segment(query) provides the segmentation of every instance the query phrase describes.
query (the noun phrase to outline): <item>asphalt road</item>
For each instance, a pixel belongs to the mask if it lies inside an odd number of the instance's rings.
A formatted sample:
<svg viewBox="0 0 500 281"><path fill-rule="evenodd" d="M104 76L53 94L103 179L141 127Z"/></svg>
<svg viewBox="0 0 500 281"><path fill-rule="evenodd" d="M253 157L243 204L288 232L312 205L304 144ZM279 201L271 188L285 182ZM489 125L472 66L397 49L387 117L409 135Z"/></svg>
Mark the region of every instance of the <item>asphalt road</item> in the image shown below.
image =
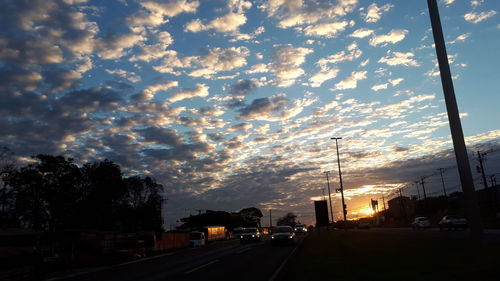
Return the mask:
<svg viewBox="0 0 500 281"><path fill-rule="evenodd" d="M293 251L304 237L299 235L295 246L286 246L272 247L268 237L257 243L249 243L241 245L237 240L218 242L207 245L203 247L187 249L167 254L162 256L141 261L137 261L107 268L95 269L85 273L80 273L75 276L67 276L56 280L75 281L110 281L114 280L125 281L139 280L143 281L170 280L182 281L193 280L199 281L222 280L234 279L240 281L250 280L255 281L273 281L277 274Z"/></svg>

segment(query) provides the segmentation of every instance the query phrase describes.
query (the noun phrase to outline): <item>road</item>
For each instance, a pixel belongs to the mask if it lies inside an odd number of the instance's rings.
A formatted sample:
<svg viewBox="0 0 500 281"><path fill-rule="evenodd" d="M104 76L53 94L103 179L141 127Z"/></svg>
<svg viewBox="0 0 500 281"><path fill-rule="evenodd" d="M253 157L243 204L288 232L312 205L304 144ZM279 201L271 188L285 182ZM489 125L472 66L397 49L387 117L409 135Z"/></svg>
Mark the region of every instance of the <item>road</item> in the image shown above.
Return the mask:
<svg viewBox="0 0 500 281"><path fill-rule="evenodd" d="M234 279L240 281L250 280L255 281L266 281L273 280L280 268L304 237L299 235L295 246L288 246L272 247L268 236L258 243L240 244L237 240L218 242L207 245L203 247L186 249L142 261L137 261L107 268L103 268L82 274L51 280L80 281L110 281L114 280L125 281L139 280L143 281L170 280L183 281L194 280L198 281L223 280Z"/></svg>

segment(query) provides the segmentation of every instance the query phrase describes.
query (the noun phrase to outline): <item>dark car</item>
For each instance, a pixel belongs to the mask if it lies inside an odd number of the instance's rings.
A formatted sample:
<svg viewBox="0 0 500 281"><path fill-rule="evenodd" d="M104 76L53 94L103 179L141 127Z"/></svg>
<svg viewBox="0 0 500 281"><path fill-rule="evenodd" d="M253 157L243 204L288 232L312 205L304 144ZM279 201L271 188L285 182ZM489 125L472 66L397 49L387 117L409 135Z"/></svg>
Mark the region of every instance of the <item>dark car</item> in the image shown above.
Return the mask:
<svg viewBox="0 0 500 281"><path fill-rule="evenodd" d="M295 242L295 234L291 226L279 226L273 229L273 233L271 237L271 242L273 246L279 245L280 244L284 244L293 245Z"/></svg>
<svg viewBox="0 0 500 281"><path fill-rule="evenodd" d="M250 242L257 242L261 240L261 235L260 231L256 228L245 228L241 231L240 236L240 241L241 243Z"/></svg>

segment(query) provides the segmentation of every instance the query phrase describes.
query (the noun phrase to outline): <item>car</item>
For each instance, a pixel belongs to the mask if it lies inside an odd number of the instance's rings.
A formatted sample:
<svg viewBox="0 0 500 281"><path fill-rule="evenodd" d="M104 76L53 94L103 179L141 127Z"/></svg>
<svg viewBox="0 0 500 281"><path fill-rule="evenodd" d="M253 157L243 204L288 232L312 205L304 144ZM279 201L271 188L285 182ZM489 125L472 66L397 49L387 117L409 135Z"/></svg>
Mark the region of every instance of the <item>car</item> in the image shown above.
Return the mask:
<svg viewBox="0 0 500 281"><path fill-rule="evenodd" d="M306 233L308 231L305 225L301 224L296 224L294 228L294 232L297 233Z"/></svg>
<svg viewBox="0 0 500 281"><path fill-rule="evenodd" d="M271 242L272 246L280 245L282 244L291 245L295 244L295 234L292 227L290 226L278 226L273 229L273 233L271 236Z"/></svg>
<svg viewBox="0 0 500 281"><path fill-rule="evenodd" d="M206 240L204 232L197 231L193 231L189 233L189 238L191 246L196 247L205 245Z"/></svg>
<svg viewBox="0 0 500 281"><path fill-rule="evenodd" d="M412 223L412 228L415 229L425 229L430 228L431 225L429 219L426 217L416 217Z"/></svg>
<svg viewBox="0 0 500 281"><path fill-rule="evenodd" d="M358 229L369 229L371 225L370 226L370 222L366 221L360 221L358 224Z"/></svg>
<svg viewBox="0 0 500 281"><path fill-rule="evenodd" d="M258 229L258 228L253 227L251 228L245 228L241 231L240 236L240 243L251 242L257 242L261 241L261 233Z"/></svg>
<svg viewBox="0 0 500 281"><path fill-rule="evenodd" d="M439 226L440 230L449 229L447 230L452 230L461 229L466 230L468 226L467 221L465 218L459 218L447 215L443 217L439 223Z"/></svg>

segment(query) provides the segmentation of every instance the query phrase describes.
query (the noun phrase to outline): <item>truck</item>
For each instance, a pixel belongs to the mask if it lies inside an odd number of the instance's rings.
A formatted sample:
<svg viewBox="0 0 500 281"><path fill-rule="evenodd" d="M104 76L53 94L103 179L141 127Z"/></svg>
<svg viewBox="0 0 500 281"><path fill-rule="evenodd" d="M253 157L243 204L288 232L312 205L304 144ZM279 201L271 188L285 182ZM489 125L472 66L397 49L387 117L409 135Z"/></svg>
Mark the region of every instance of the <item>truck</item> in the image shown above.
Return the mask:
<svg viewBox="0 0 500 281"><path fill-rule="evenodd" d="M439 226L440 230L448 229L449 230L463 229L463 230L467 229L468 226L467 221L465 218L459 218L451 216L444 216L439 223Z"/></svg>

